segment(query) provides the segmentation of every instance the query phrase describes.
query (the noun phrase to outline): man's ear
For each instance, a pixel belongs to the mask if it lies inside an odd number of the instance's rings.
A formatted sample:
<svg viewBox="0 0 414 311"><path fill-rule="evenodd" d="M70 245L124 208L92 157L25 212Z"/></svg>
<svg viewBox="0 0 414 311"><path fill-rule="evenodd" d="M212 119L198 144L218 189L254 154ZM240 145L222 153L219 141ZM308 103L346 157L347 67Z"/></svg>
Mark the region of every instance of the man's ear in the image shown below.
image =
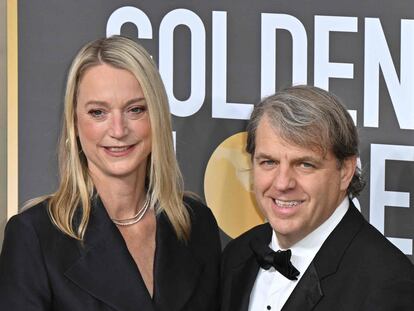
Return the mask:
<svg viewBox="0 0 414 311"><path fill-rule="evenodd" d="M354 175L356 168L357 162L357 158L356 156L352 156L343 160L340 170L341 172L341 190L342 190L346 191Z"/></svg>

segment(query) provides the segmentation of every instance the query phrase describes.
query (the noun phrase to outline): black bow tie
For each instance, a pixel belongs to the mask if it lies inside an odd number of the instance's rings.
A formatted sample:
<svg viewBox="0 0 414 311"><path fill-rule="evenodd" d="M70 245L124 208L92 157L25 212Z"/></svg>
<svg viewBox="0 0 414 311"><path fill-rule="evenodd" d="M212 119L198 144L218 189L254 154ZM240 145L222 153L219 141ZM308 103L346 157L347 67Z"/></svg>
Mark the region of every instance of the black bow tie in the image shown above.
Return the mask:
<svg viewBox="0 0 414 311"><path fill-rule="evenodd" d="M267 270L272 266L279 272L284 276L290 280L297 280L300 273L292 264L290 260L291 256L291 250L287 250L283 251L279 250L276 252L272 250L269 246L261 243L258 241L254 240L249 243L252 249L261 268Z"/></svg>

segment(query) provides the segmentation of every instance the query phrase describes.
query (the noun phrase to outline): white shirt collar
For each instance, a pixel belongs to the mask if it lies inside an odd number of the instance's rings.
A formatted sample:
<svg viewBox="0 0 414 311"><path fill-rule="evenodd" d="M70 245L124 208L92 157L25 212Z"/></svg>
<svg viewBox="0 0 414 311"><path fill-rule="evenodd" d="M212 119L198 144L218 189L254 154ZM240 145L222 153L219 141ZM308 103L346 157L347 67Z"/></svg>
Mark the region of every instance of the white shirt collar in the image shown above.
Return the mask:
<svg viewBox="0 0 414 311"><path fill-rule="evenodd" d="M292 252L292 262L302 275L324 242L339 223L346 213L349 207L349 200L346 196L329 218L313 231L304 238L296 243L290 248ZM275 232L273 230L272 239L270 245L271 248L276 251L282 249L279 245Z"/></svg>
<svg viewBox="0 0 414 311"><path fill-rule="evenodd" d="M299 270L300 274L297 281L290 280L283 276L277 271L273 267L267 270L260 268L250 296L249 311L262 311L271 308L272 311L280 311L294 289L317 253L324 242L343 218L349 207L349 199L346 197L327 220L316 229L303 239L291 247L292 254L291 261L294 266ZM280 249L276 236L273 230L272 240L269 246L276 251Z"/></svg>

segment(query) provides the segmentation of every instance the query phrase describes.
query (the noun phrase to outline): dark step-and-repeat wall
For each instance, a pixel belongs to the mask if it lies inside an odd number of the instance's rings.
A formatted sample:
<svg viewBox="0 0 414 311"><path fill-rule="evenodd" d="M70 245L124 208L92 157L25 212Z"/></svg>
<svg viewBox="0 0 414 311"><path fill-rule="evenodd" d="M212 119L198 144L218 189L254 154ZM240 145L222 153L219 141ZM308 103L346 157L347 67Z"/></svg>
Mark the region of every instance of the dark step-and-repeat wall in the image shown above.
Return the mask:
<svg viewBox="0 0 414 311"><path fill-rule="evenodd" d="M413 261L414 209L414 2L410 0L348 0L288 0L130 1L98 0L76 1L32 0L18 2L18 127L19 133L18 184L20 204L30 198L54 191L57 181L56 144L60 127L65 77L71 60L82 45L95 38L119 34L135 37L149 51L158 65L169 96L177 156L184 175L186 189L197 193L212 209L220 226L224 243L263 220L254 207L249 172L249 159L244 151L245 127L253 106L264 96L293 83L307 83L328 89L344 100L357 124L361 138L360 163L368 184L357 203L364 216Z"/></svg>

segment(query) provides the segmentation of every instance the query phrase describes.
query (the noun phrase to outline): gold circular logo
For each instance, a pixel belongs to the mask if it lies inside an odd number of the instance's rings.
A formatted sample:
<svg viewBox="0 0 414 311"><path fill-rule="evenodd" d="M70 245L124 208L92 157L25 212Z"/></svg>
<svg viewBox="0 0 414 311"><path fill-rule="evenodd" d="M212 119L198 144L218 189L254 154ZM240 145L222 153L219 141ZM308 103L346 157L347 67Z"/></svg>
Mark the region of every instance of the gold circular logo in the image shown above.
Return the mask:
<svg viewBox="0 0 414 311"><path fill-rule="evenodd" d="M211 156L206 169L204 180L204 190L206 201L215 216L219 226L229 237L234 238L256 225L263 223L264 219L257 206L252 189L251 163L250 156L245 150L247 132L240 132L228 138L217 147Z"/></svg>

